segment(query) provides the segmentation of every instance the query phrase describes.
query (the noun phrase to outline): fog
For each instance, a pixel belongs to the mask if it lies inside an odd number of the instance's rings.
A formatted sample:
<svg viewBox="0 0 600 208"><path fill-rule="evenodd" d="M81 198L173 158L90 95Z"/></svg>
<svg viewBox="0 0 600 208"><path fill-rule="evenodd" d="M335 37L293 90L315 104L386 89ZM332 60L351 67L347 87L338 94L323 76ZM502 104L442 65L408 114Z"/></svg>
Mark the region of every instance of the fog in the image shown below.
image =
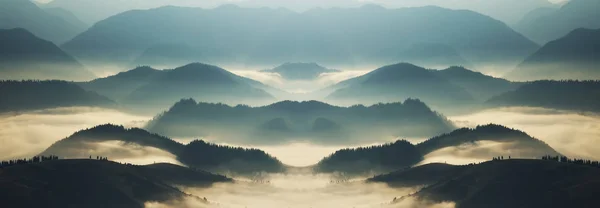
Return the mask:
<svg viewBox="0 0 600 208"><path fill-rule="evenodd" d="M132 115L113 110L97 108L59 108L54 109L35 111L19 114L6 114L0 115L0 149L0 160L28 157L30 157L40 153L55 142L68 136L80 130L102 124L109 123L124 125L130 127L138 127L144 125L146 121L151 118Z"/></svg>
<svg viewBox="0 0 600 208"><path fill-rule="evenodd" d="M449 117L458 125L472 127L481 124L495 123L521 130L536 138L545 142L559 152L570 157L574 157L598 160L600 159L600 147L597 145L600 140L600 115L589 113L579 113L539 108L498 108L467 115Z"/></svg>

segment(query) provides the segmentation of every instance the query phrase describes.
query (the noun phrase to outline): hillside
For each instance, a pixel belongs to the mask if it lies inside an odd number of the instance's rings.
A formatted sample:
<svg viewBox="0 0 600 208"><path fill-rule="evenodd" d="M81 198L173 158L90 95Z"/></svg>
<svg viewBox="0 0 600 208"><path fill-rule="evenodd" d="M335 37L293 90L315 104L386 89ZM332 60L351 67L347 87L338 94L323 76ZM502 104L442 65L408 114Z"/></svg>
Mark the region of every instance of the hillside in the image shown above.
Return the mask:
<svg viewBox="0 0 600 208"><path fill-rule="evenodd" d="M109 124L105 124L88 129L81 130L66 138L57 142L44 151L39 155L57 155L68 158L84 158L102 153L107 157L112 159L127 158L140 153L135 151L141 147L150 147L159 149L172 154L178 161L188 166L222 174L238 174L243 175L258 172L280 172L284 171L284 166L277 159L258 149L248 149L214 144L205 142L201 140L197 140L185 145L177 142L169 138L156 134L150 133L142 129L134 128L128 129L121 126L117 126ZM111 142L118 142L118 148L114 146L110 146ZM150 152L148 157L156 156Z"/></svg>
<svg viewBox="0 0 600 208"><path fill-rule="evenodd" d="M600 6L600 1L594 0L570 0L570 1L558 9L554 9L549 11L543 11L537 14L534 13L532 19L527 19L519 24L515 28L516 30L532 40L542 45L554 40L561 38L577 28L581 28L600 29L600 15L597 11Z"/></svg>
<svg viewBox="0 0 600 208"><path fill-rule="evenodd" d="M461 87L471 94L476 101L484 101L492 97L515 89L522 84L519 83L511 82L507 80L486 75L479 72L472 71L463 67L450 67L443 70L433 70L434 73L439 76L444 78L453 84Z"/></svg>
<svg viewBox="0 0 600 208"><path fill-rule="evenodd" d="M316 101L284 101L260 107L251 107L243 105L229 106L224 104L198 103L194 100L186 99L175 104L167 111L154 118L145 129L165 135L176 137L196 137L209 136L216 137L228 143L245 144L281 144L296 141L304 141L322 144L345 144L359 142L370 137L370 141L399 136L432 136L450 131L455 127L442 116L433 111L425 104L418 100L409 99L401 103L378 104L370 106L357 105L349 107L339 107ZM233 127L237 131L230 131Z"/></svg>
<svg viewBox="0 0 600 208"><path fill-rule="evenodd" d="M2 80L13 79L33 79L48 80L52 79L73 80L87 80L92 79L95 75L85 69L79 62L56 46L51 42L41 39L24 29L16 28L18 29L0 29L0 45L3 45L0 49L0 75Z"/></svg>
<svg viewBox="0 0 600 208"><path fill-rule="evenodd" d="M264 8L243 8L229 5L210 9L177 7L169 6L146 10L135 10L121 13L101 21L62 46L67 50L76 55L85 63L93 64L104 63L112 63L128 65L142 53L150 48L164 44L189 46L204 57L208 57L205 62L224 64L232 62L249 65L270 65L293 61L351 65L360 64L385 64L371 58L395 59L396 54L384 52L390 49L405 51L416 44L428 43L444 45L454 49L473 65L508 64L515 64L528 54L534 51L538 46L501 22L475 12L464 10L453 10L436 7L421 7L394 9L365 7L341 9L315 9L300 13L287 10Z"/></svg>
<svg viewBox="0 0 600 208"><path fill-rule="evenodd" d="M451 176L456 174L461 171L463 171L465 166L458 166L441 163L430 163L432 164L427 164L413 167L409 168L405 168L389 173L375 176L368 179L367 178L367 182L378 182L385 183L393 187L406 187L425 186L434 184Z"/></svg>
<svg viewBox="0 0 600 208"><path fill-rule="evenodd" d="M418 198L432 200L437 202L446 201L456 202L456 208L463 208L488 207L492 208L509 207L530 207L534 208L563 207L595 207L600 201L593 193L600 191L599 168L575 164L541 160L500 160L464 167L457 173L421 190L414 195Z"/></svg>
<svg viewBox="0 0 600 208"><path fill-rule="evenodd" d="M589 111L596 112L600 110L600 102L598 98L600 97L600 81L536 81L525 84L517 89L494 97L487 101L486 104L491 107L510 106L515 106L538 107L578 111Z"/></svg>
<svg viewBox="0 0 600 208"><path fill-rule="evenodd" d="M121 164L108 161L94 160L57 160L28 164L21 164L8 167L0 168L0 198L4 205L11 207L80 207L84 208L119 207L128 208L135 207L144 208L144 202L156 201L161 202L180 199L188 195L173 187L183 181L186 185L203 184L211 184L217 182L228 182L232 180L225 177L192 170L183 167L172 165L164 165L138 166ZM174 176L184 176L188 177L179 177L174 181Z"/></svg>
<svg viewBox="0 0 600 208"><path fill-rule="evenodd" d="M43 39L49 40L57 44L61 44L69 40L85 30L86 26L72 22L69 18L68 20L61 14L54 13L53 11L48 12L40 8L30 1L22 0L0 0L1 7L0 8L0 29L24 28L30 31L37 36Z"/></svg>
<svg viewBox="0 0 600 208"><path fill-rule="evenodd" d="M512 80L528 80L551 79L559 80L570 79L586 80L595 79L600 79L600 29L585 29L581 28L573 31L563 37L546 44L536 52L527 58L512 71L506 77Z"/></svg>
<svg viewBox="0 0 600 208"><path fill-rule="evenodd" d="M266 70L262 70L261 72L275 73L279 75L283 78L289 80L313 80L317 78L324 73L332 73L339 72L339 70L328 69L315 63L286 63L272 69Z"/></svg>
<svg viewBox="0 0 600 208"><path fill-rule="evenodd" d="M87 107L116 107L116 103L105 97L93 92L86 91L74 84L63 81L0 81L0 112L15 112L62 107L76 107L80 106Z"/></svg>

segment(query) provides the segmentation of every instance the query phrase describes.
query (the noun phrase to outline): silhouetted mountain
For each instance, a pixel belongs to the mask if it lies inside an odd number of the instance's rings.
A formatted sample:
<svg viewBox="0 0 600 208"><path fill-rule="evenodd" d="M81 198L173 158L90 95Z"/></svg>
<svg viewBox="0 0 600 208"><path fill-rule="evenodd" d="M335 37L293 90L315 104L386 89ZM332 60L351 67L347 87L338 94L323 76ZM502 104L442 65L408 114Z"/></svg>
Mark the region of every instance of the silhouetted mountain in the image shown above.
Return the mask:
<svg viewBox="0 0 600 208"><path fill-rule="evenodd" d="M433 67L440 67L459 66L472 67L472 65L460 55L460 53L450 46L442 44L428 43L418 43L402 49L394 48L385 50L371 58L377 61L379 57L383 57L382 62L385 63L396 63L401 62L412 63L420 66Z"/></svg>
<svg viewBox="0 0 600 208"><path fill-rule="evenodd" d="M188 166L214 172L226 174L251 174L257 172L281 172L285 169L284 165L275 158L260 150L256 149L247 149L213 144L198 140L192 142L186 145L179 143L168 138L157 134L153 134L141 129L135 128L128 129L121 126L106 124L79 131L68 137L55 143L39 155L58 155L69 158L86 158L91 155L95 155L101 150L108 152L106 156L110 158L128 158L128 152L124 150L119 150L111 151L109 146L102 146L103 143L112 142L118 142L123 144L119 146L132 147L138 146L145 147L151 147L166 151L176 156L177 160Z"/></svg>
<svg viewBox="0 0 600 208"><path fill-rule="evenodd" d="M203 54L199 49L193 48L187 45L183 44L166 44L160 45L153 46L145 50L133 63L139 66L151 66L156 67L165 66L169 67L185 65L185 64L203 61Z"/></svg>
<svg viewBox="0 0 600 208"><path fill-rule="evenodd" d="M367 179L367 182L382 182L387 184L393 187L407 187L424 186L431 185L440 181L448 177L456 174L460 171L462 171L464 166L458 166L441 163L430 163L432 164L427 164L399 170L389 173L372 177L372 178Z"/></svg>
<svg viewBox="0 0 600 208"><path fill-rule="evenodd" d="M468 128L461 128L449 133L434 137L416 145L416 148L424 155L426 155L437 150L449 147L458 147L465 144L477 145L480 142L496 142L504 144L499 151L507 153L502 155L509 155L518 158L538 158L544 155L561 155L544 142L534 138L521 131L494 124L483 125L472 129ZM481 158L491 158L496 156L494 152L488 151L477 155Z"/></svg>
<svg viewBox="0 0 600 208"><path fill-rule="evenodd" d="M76 27L76 28L80 28L82 29L78 32L82 32L86 29L91 25L85 23L82 21L76 16L71 12L67 10L62 8L55 7L53 8L41 8L46 12L54 16L59 17L70 24Z"/></svg>
<svg viewBox="0 0 600 208"><path fill-rule="evenodd" d="M600 173L600 168L574 164L540 160L500 160L487 162L480 164L462 167L463 170L417 192L414 196L423 199L431 200L437 202L455 202L457 208L471 208L488 207L492 208L515 207L528 207L537 208L560 207L595 207L600 201L594 193L600 191L599 177Z"/></svg>
<svg viewBox="0 0 600 208"><path fill-rule="evenodd" d="M143 110L147 109L154 112L158 109L165 109L174 102L183 98L192 98L208 102L239 103L264 103L273 101L275 99L263 89L269 89L269 87L259 82L243 77L238 76L223 69L215 66L197 63L194 63L173 69L167 70L156 70L149 67L139 67L135 69L104 78L102 78L79 84L85 89L98 92L106 95L135 110Z"/></svg>
<svg viewBox="0 0 600 208"><path fill-rule="evenodd" d="M60 44L65 42L86 29L85 26L75 23L70 20L64 20L65 16L52 12L48 12L41 9L32 2L27 0L0 0L1 7L0 8L0 29L24 28L30 31L37 36L55 43Z"/></svg>
<svg viewBox="0 0 600 208"><path fill-rule="evenodd" d="M600 1L594 0L571 0L559 9L552 11L543 11L542 14L532 14L539 16L534 19L527 19L514 27L515 29L529 38L541 44L544 44L548 42L564 36L575 29L580 28L587 28L596 29L600 28L600 13L598 13L598 8L600 8Z"/></svg>
<svg viewBox="0 0 600 208"><path fill-rule="evenodd" d="M382 145L339 150L327 157L323 159L313 167L317 172L332 173L340 172L346 174L378 174L388 172L402 168L407 168L421 161L423 158L420 152L410 142L403 140L399 140L395 142Z"/></svg>
<svg viewBox="0 0 600 208"><path fill-rule="evenodd" d="M262 72L268 72L275 73L279 74L282 78L289 80L313 80L319 77L320 74L326 73L339 72L339 70L328 69L315 63L286 63L272 69L266 70L262 70Z"/></svg>
<svg viewBox="0 0 600 208"><path fill-rule="evenodd" d="M108 161L94 160L57 160L38 163L17 165L0 168L0 199L5 206L18 208L23 207L46 207L50 208L69 207L95 208L106 207L130 208L135 207L143 208L145 202L163 202L182 199L188 195L172 186L182 183L190 186L197 185L205 186L217 182L228 182L232 180L223 176L215 175L205 172L191 170L181 166L159 164L148 166L125 165Z"/></svg>
<svg viewBox="0 0 600 208"><path fill-rule="evenodd" d="M115 107L116 103L105 97L97 94L93 92L85 91L75 84L63 81L0 81L0 112L36 110L49 108L87 106L94 107Z"/></svg>
<svg viewBox="0 0 600 208"><path fill-rule="evenodd" d="M446 79L451 83L455 85L459 86L463 88L472 95L475 100L480 101L484 101L492 97L500 94L506 92L511 91L515 89L521 85L521 83L517 83L511 82L507 80L486 75L479 72L472 71L467 69L463 67L452 67L442 70L433 70L434 73Z"/></svg>
<svg viewBox="0 0 600 208"><path fill-rule="evenodd" d="M525 84L514 91L508 92L492 98L486 102L487 105L496 107L499 106L516 106L539 107L579 111L600 111L600 81L536 81Z"/></svg>
<svg viewBox="0 0 600 208"><path fill-rule="evenodd" d="M590 30L592 29L576 29L564 37L550 42L545 45L526 59L505 77L515 80L526 80L555 79L559 80L566 79L578 79L582 80L595 79L600 79L600 29Z"/></svg>
<svg viewBox="0 0 600 208"><path fill-rule="evenodd" d="M204 57L214 57L203 61L214 63L236 63L252 65L271 65L289 61L314 62L325 64L384 64L370 58L375 56L379 59L394 59L398 54L384 52L390 49L408 50L416 44L427 43L447 46L456 50L469 62L475 65L502 64L515 64L536 49L537 45L514 31L503 23L486 16L466 10L452 10L435 7L427 7L392 9L363 7L348 9L315 9L300 13L282 9L256 8L242 8L234 6L225 6L212 9L188 8L168 6L155 9L128 11L101 21L63 46L66 50L75 54L83 61L90 64L108 63L129 64L145 51L157 45L168 44L182 44L192 48Z"/></svg>
<svg viewBox="0 0 600 208"><path fill-rule="evenodd" d="M252 144L263 143L267 144L282 143L307 139L311 142L335 144L359 142L367 138L371 141L394 136L404 136L417 137L437 135L452 130L454 126L442 116L433 111L420 101L410 99L402 103L378 104L367 107L362 105L357 105L350 107L338 107L316 101L297 102L291 101L284 101L261 107L251 107L242 105L230 106L223 104L197 103L191 99L179 101L167 111L154 118L146 128L150 131L165 135L176 137L187 137L208 136L217 137L222 141Z"/></svg>
<svg viewBox="0 0 600 208"><path fill-rule="evenodd" d="M0 29L0 45L3 45L0 49L0 79L52 79L75 80L84 80L91 79L95 76L88 71L78 62L72 57L50 42L39 38L24 29L17 28L6 30Z"/></svg>

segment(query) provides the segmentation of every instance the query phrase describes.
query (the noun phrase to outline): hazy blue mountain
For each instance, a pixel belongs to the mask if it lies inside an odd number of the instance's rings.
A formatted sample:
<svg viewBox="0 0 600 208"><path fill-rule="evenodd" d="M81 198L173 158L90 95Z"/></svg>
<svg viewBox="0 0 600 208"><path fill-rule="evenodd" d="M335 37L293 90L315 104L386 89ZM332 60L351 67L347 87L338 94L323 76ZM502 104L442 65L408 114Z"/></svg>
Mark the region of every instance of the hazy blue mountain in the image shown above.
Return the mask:
<svg viewBox="0 0 600 208"><path fill-rule="evenodd" d="M580 28L587 28L596 29L600 28L600 14L597 9L600 8L600 1L594 0L570 0L567 4L563 5L560 9L548 12L549 11L542 12L537 18L525 21L515 27L517 31L540 44L544 44L550 41L557 39L566 35L575 29Z"/></svg>
<svg viewBox="0 0 600 208"><path fill-rule="evenodd" d="M484 101L492 97L515 89L521 85L520 83L511 82L507 80L486 75L479 72L472 71L462 67L452 67L442 70L432 70L435 74L446 79L453 84L461 87L471 94L476 101Z"/></svg>
<svg viewBox="0 0 600 208"><path fill-rule="evenodd" d="M377 141L394 136L427 137L451 131L455 127L442 116L433 111L421 101L409 99L401 103L378 104L370 106L357 105L349 107L339 107L316 101L297 102L293 101L284 101L261 107L251 107L243 105L229 106L224 104L200 103L190 99L186 99L178 102L167 111L154 118L146 128L150 131L174 137L192 137L207 136L216 137L223 141L239 144L277 144L307 140L311 142L323 144L335 144L364 143L365 139L372 141Z"/></svg>
<svg viewBox="0 0 600 208"><path fill-rule="evenodd" d="M492 98L485 103L491 107L507 106L516 106L539 107L578 111L600 111L600 81L536 81L525 84L514 91L505 93Z"/></svg>
<svg viewBox="0 0 600 208"><path fill-rule="evenodd" d="M23 111L62 107L76 107L80 106L91 107L116 107L116 103L109 99L96 93L84 90L75 84L63 81L0 81L0 112L19 112Z"/></svg>
<svg viewBox="0 0 600 208"><path fill-rule="evenodd" d="M537 19L553 13L560 9L560 5L555 7L541 7L534 9L530 11L526 14L517 22L513 25L513 29L514 28L519 32L523 29L533 24Z"/></svg>
<svg viewBox="0 0 600 208"><path fill-rule="evenodd" d="M0 79L6 80L9 79L38 79L42 80L51 79L76 80L87 80L91 79L95 76L83 67L79 62L56 46L53 43L39 38L24 29L16 28L18 29L0 29L0 58Z"/></svg>
<svg viewBox="0 0 600 208"><path fill-rule="evenodd" d="M264 90L273 89L257 81L236 75L216 66L194 63L172 69L164 70L158 70L147 67L139 67L129 71L79 84L85 89L98 92L106 95L120 102L129 108L140 111L148 110L154 112L167 108L173 103L183 98L192 98L208 102L219 102L235 104L242 103L265 103L273 101L275 98Z"/></svg>
<svg viewBox="0 0 600 208"><path fill-rule="evenodd" d="M151 66L155 67L166 66L179 66L191 63L203 61L203 53L198 49L189 46L184 44L165 44L153 46L145 50L133 63L139 66Z"/></svg>
<svg viewBox="0 0 600 208"><path fill-rule="evenodd" d="M133 128L129 129L122 126L118 126L110 124L106 124L79 131L68 137L55 143L39 155L58 155L69 158L85 158L98 152L99 149L107 149L108 147L102 145L103 143L116 142L121 142L124 147L132 149L136 146L157 148L175 155L178 161L187 166L218 173L231 174L251 175L257 172L281 172L285 170L284 165L275 158L260 150L218 145L197 140L185 145L163 136L156 134L150 133L143 129ZM128 153L124 150L108 150L109 155L102 155L111 158L128 158Z"/></svg>
<svg viewBox="0 0 600 208"><path fill-rule="evenodd" d="M457 208L465 208L488 207L494 208L509 207L531 207L536 208L559 207L594 207L600 200L593 193L600 191L598 180L600 173L600 168L562 162L539 160L512 160L492 161L464 167L457 174L452 174L430 186L424 188L412 196L437 202L455 202ZM435 177L436 173L431 175Z"/></svg>
<svg viewBox="0 0 600 208"><path fill-rule="evenodd" d="M463 58L461 54L456 50L448 45L432 43L416 43L404 48L395 48L385 49L380 53L371 58L378 61L382 56L381 61L385 63L396 63L401 62L412 63L421 66L438 68L441 67L457 66L472 67L471 63Z"/></svg>
<svg viewBox="0 0 600 208"><path fill-rule="evenodd" d="M64 19L65 16L59 15L53 12L48 12L40 8L30 1L24 0L0 0L1 7L0 8L0 29L24 28L30 31L37 36L55 43L61 44L69 40L87 28L84 25L76 24L70 20Z"/></svg>
<svg viewBox="0 0 600 208"><path fill-rule="evenodd" d="M126 165L109 161L93 160L85 160L58 160L27 164L21 164L0 168L0 200L11 207L71 207L94 208L106 207L127 208L143 208L145 202L164 202L182 199L188 195L173 186L183 184L190 186L206 186L218 182L229 182L233 180L225 177L170 164L159 164L144 166Z"/></svg>
<svg viewBox="0 0 600 208"><path fill-rule="evenodd" d="M283 78L289 80L313 80L317 78L324 73L331 73L338 72L340 70L328 69L315 63L286 63L276 67L272 69L262 70L262 72L277 73Z"/></svg>
<svg viewBox="0 0 600 208"><path fill-rule="evenodd" d="M54 8L46 8L42 7L43 10L49 14L53 15L54 16L59 17L70 24L76 27L77 28L81 28L82 33L85 29L89 28L90 24L88 24L82 21L76 16L71 12L65 9L56 7Z"/></svg>
<svg viewBox="0 0 600 208"><path fill-rule="evenodd" d="M416 44L426 43L443 45L455 49L465 59L475 65L492 64L515 64L536 49L537 45L514 31L503 23L486 16L466 10L452 10L435 7L425 7L394 9L375 8L367 6L349 9L315 9L300 13L282 9L256 8L242 8L230 5L211 9L172 7L162 7L157 9L128 11L111 17L98 23L63 46L66 50L75 54L87 63L96 64L105 62L123 64L128 64L136 59L146 50L157 45L183 44L208 57L215 57L203 61L214 63L232 63L271 65L289 61L314 62L325 64L383 64L369 59L376 55L380 58L392 59L398 55L390 52L383 54L392 58L380 56L384 51L391 49L409 49Z"/></svg>
<svg viewBox="0 0 600 208"><path fill-rule="evenodd" d="M449 133L440 135L429 139L416 145L416 148L424 155L426 155L437 150L449 147L457 147L466 144L470 144L476 147L479 142L484 142L488 141L502 143L504 149L500 151L506 151L506 156L510 156L518 158L538 158L545 155L561 155L544 142L528 135L524 132L499 125L493 124L488 124L490 125L478 126L472 129L468 128L461 128ZM491 153L486 153L485 157L491 158L496 157Z"/></svg>
<svg viewBox="0 0 600 208"><path fill-rule="evenodd" d="M337 172L354 175L355 174L377 174L384 173L403 168L407 168L421 161L424 158L417 148L409 142L404 140L400 140L392 143L374 146L339 150L329 156L324 158L317 164L313 167L315 171L325 173L333 173Z"/></svg>
<svg viewBox="0 0 600 208"><path fill-rule="evenodd" d="M559 80L566 79L577 79L581 80L600 79L600 29L576 29L564 37L550 42L545 45L536 52L523 61L516 69L506 75L507 78L514 80L526 80L555 79Z"/></svg>

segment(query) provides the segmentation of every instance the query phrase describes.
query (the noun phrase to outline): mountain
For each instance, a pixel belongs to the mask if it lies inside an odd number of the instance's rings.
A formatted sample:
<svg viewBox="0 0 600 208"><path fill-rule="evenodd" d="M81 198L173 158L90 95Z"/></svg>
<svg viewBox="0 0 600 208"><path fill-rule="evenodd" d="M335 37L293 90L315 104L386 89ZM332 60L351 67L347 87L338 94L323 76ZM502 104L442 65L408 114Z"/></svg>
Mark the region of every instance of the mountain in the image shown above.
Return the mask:
<svg viewBox="0 0 600 208"><path fill-rule="evenodd" d="M494 124L489 124L472 128L461 128L449 133L440 135L429 139L416 145L416 148L424 155L446 148L460 147L466 149L465 144L473 145L477 149L478 143L485 142L494 142L502 144L501 150L496 150L503 155L509 155L518 158L538 158L545 155L561 155L544 142L534 138L521 131ZM494 151L489 150L483 155L478 156L486 158L494 157Z"/></svg>
<svg viewBox="0 0 600 208"><path fill-rule="evenodd" d="M476 101L484 101L496 95L513 90L522 85L519 83L511 82L507 80L486 75L479 72L472 71L462 67L458 67L454 66L443 70L431 70L435 74L446 79L453 84L461 87L471 94Z"/></svg>
<svg viewBox="0 0 600 208"><path fill-rule="evenodd" d="M211 174L206 172L198 171L175 165L159 164L144 166L126 165L108 161L94 160L57 160L26 164L20 164L0 168L0 199L4 205L11 207L76 207L89 208L104 207L143 208L145 202L163 202L181 199L189 195L173 187L183 182L188 186L199 185L205 186L218 182L231 182L232 180L223 176Z"/></svg>
<svg viewBox="0 0 600 208"><path fill-rule="evenodd" d="M198 103L191 99L184 99L175 104L167 111L154 118L145 129L165 135L176 137L201 137L206 136L215 137L225 142L240 144L279 144L302 140L323 144L344 144L360 142L368 138L372 141L385 138L403 136L414 137L431 136L450 131L454 128L451 123L428 107L422 101L410 99L400 103L378 104L370 106L357 105L349 107L339 107L316 101L284 101L260 107L251 107L243 105L229 106L224 104Z"/></svg>
<svg viewBox="0 0 600 208"><path fill-rule="evenodd" d="M63 81L0 81L0 112L15 112L31 110L37 110L50 108L86 106L93 107L116 107L116 103L105 97L92 92L86 91L75 84Z"/></svg>
<svg viewBox="0 0 600 208"><path fill-rule="evenodd" d="M462 56L456 49L447 45L436 43L415 43L406 48L392 48L383 50L382 52L371 58L375 60L381 59L382 63L396 63L401 62L412 63L420 66L433 67L437 68L442 67L457 66L472 67L472 64L464 58Z"/></svg>
<svg viewBox="0 0 600 208"><path fill-rule="evenodd" d="M254 65L271 65L291 61L349 65L362 64L383 64L370 58L379 55L390 49L407 50L414 45L424 43L448 46L456 50L464 59L476 66L495 64L516 64L526 55L532 53L538 46L501 22L474 12L463 10L452 10L435 7L425 7L394 9L378 7L315 9L300 13L282 9L258 8L244 8L229 5L210 9L175 7L171 6L145 10L135 10L121 13L99 22L67 43L62 46L87 64L113 63L127 65L136 59L145 51L158 45L187 45L205 57L214 57L202 61L224 64L235 62L239 64ZM393 59L397 54L382 54Z"/></svg>
<svg viewBox="0 0 600 208"><path fill-rule="evenodd" d="M555 40L566 35L575 29L580 28L585 28L596 29L600 28L600 15L597 11L600 6L600 1L594 0L570 0L570 1L558 9L553 11L546 11L534 19L523 22L515 27L515 29L529 38L541 44L544 44L550 41Z"/></svg>
<svg viewBox="0 0 600 208"><path fill-rule="evenodd" d="M493 161L462 167L463 170L422 189L412 196L436 202L455 202L457 208L464 208L487 207L493 208L508 207L530 207L534 208L561 207L595 207L600 201L593 193L598 193L600 169L596 167L562 162L539 160L516 160L505 160Z"/></svg>
<svg viewBox="0 0 600 208"><path fill-rule="evenodd" d="M110 124L106 124L87 129L81 130L66 138L55 143L39 155L57 155L68 158L86 158L91 155L96 155L99 153L105 153L108 158L115 158L115 159L131 157L136 152L130 153L126 151L133 151L134 147L150 147L162 150L172 154L179 161L187 166L218 173L229 174L252 174L258 172L281 172L285 169L284 165L275 158L260 150L256 149L247 149L208 143L201 140L197 140L185 145L163 136L156 134L150 133L142 129L134 128L128 129L121 126L117 126ZM110 150L114 147L104 145L113 142L118 142L120 146L126 146L125 150L118 149Z"/></svg>
<svg viewBox="0 0 600 208"><path fill-rule="evenodd" d="M57 14L53 12L48 12L40 8L30 1L24 0L0 0L1 7L0 8L0 29L24 28L30 31L37 36L47 40L49 40L57 44L61 44L72 38L87 28L83 25L77 24L69 20L63 19L66 17L61 14Z"/></svg>
<svg viewBox="0 0 600 208"><path fill-rule="evenodd" d="M185 64L197 62L204 60L203 54L200 50L183 44L163 44L153 46L145 50L133 63L139 66L151 66L155 67L160 66L168 66L168 67L185 65Z"/></svg>
<svg viewBox="0 0 600 208"><path fill-rule="evenodd" d="M77 28L81 28L82 33L85 29L89 28L90 25L82 21L75 15L71 12L65 9L56 7L54 8L42 8L45 12L54 16L59 17L70 24L76 27Z"/></svg>
<svg viewBox="0 0 600 208"><path fill-rule="evenodd" d="M131 108L139 111L148 109L152 112L165 109L174 102L183 98L192 98L209 102L219 102L236 104L241 103L263 103L271 101L275 99L263 89L271 89L259 82L243 77L238 76L223 69L215 66L197 63L194 63L172 69L166 70L158 70L148 67L139 67L129 71L79 84L82 88L104 94Z"/></svg>
<svg viewBox="0 0 600 208"><path fill-rule="evenodd" d="M536 81L525 84L514 91L509 92L493 97L485 103L490 107L511 106L515 106L538 107L578 111L589 111L596 112L600 110L600 102L598 98L600 97L600 81Z"/></svg>
<svg viewBox="0 0 600 208"><path fill-rule="evenodd" d="M443 163L432 163L430 164L421 165L413 167L401 169L390 173L375 176L368 179L367 178L367 182L378 182L385 183L393 187L407 187L424 186L431 185L438 182L463 170L465 166L459 166L451 165Z"/></svg>
<svg viewBox="0 0 600 208"><path fill-rule="evenodd" d="M364 174L383 173L402 168L409 167L421 161L423 158L419 151L410 142L403 140L395 141L397 142L374 146L339 150L324 158L312 168L316 171L324 173L332 173L339 172L347 174Z"/></svg>
<svg viewBox="0 0 600 208"><path fill-rule="evenodd" d="M576 29L565 36L559 39L550 42L545 45L518 65L516 69L506 75L507 78L514 80L526 80L555 79L559 80L566 79L578 79L582 80L595 79L600 79L600 51L600 29Z"/></svg>
<svg viewBox="0 0 600 208"><path fill-rule="evenodd" d="M330 73L341 72L338 70L328 69L315 63L286 63L269 70L262 70L261 72L275 73L279 75L283 78L289 80L313 80L317 78L324 73Z"/></svg>
<svg viewBox="0 0 600 208"><path fill-rule="evenodd" d="M81 80L91 79L95 76L83 67L79 62L56 46L51 42L39 38L24 29L16 28L18 29L0 29L0 45L3 45L0 49L0 76L4 79L46 79Z"/></svg>

